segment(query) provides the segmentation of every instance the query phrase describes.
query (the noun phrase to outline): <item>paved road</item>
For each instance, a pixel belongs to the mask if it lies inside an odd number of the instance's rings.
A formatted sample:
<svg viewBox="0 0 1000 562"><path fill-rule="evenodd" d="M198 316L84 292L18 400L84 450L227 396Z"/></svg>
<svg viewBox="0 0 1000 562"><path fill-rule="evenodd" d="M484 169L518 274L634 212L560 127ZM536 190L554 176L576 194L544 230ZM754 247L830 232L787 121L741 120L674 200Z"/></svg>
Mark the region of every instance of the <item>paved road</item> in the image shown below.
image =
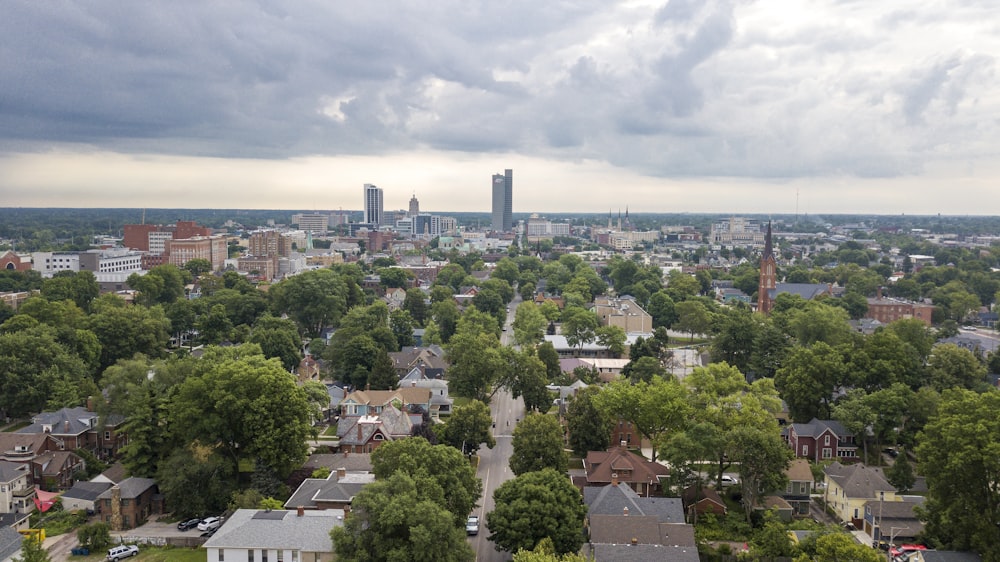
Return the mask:
<svg viewBox="0 0 1000 562"><path fill-rule="evenodd" d="M483 497L480 502L481 507L476 509L475 513L481 516L481 529L479 535L470 539L477 554L476 562L498 562L511 560L512 556L505 552L498 552L488 538L489 532L485 525L485 514L494 509L493 493L496 488L514 476L509 467L509 460L512 453L512 432L517 423L524 415L524 407L523 400L513 398L509 392L501 390L494 397L491 407L496 423L494 434L496 445L493 449L481 448L479 452L480 459L477 475L483 482Z"/></svg>
<svg viewBox="0 0 1000 562"><path fill-rule="evenodd" d="M497 551L493 543L488 540L489 532L486 527L485 514L494 509L493 491L504 482L515 477L509 468L509 460L512 453L512 433L518 421L524 417L525 410L522 398L514 399L508 391L501 390L496 393L491 403L491 412L496 425L492 431L497 444L493 449L481 448L479 452L480 457L477 475L483 482L484 493L474 514L480 515L480 534L469 538L475 551L477 562L504 562L512 559L512 554ZM516 308L522 299L516 295L510 306L505 325L507 329L501 335L501 344L513 345L513 335L511 326Z"/></svg>

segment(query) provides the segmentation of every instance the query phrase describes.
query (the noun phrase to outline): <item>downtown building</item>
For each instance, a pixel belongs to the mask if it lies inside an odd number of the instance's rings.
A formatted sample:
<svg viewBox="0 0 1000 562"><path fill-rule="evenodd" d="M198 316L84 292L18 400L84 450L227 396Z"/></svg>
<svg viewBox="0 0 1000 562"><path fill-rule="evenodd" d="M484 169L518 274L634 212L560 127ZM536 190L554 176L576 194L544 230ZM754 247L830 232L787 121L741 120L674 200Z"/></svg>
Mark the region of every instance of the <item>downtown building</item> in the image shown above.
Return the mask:
<svg viewBox="0 0 1000 562"><path fill-rule="evenodd" d="M372 184L364 184L364 223L371 225L376 229L383 224L384 220L383 190Z"/></svg>
<svg viewBox="0 0 1000 562"><path fill-rule="evenodd" d="M507 232L511 231L513 227L512 212L512 169L506 169L503 175L495 173L492 177L492 230L499 232Z"/></svg>

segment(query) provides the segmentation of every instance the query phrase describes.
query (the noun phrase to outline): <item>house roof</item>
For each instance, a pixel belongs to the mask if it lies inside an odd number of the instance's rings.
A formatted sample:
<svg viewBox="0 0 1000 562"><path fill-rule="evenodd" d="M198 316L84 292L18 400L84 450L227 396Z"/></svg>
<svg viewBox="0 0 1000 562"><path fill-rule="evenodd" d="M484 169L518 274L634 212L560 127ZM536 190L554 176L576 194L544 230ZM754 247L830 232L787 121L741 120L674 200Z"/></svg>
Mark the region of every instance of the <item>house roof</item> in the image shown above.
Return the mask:
<svg viewBox="0 0 1000 562"><path fill-rule="evenodd" d="M825 431L829 431L839 438L853 435L840 422L833 420L820 420L814 417L809 423L793 423L792 427L797 435L817 438L822 435Z"/></svg>
<svg viewBox="0 0 1000 562"><path fill-rule="evenodd" d="M596 562L646 562L652 560L658 560L676 562L699 562L697 547L684 547L644 544L593 544L593 551Z"/></svg>
<svg viewBox="0 0 1000 562"><path fill-rule="evenodd" d="M76 482L72 487L63 493L63 497L78 499L86 501L94 501L104 492L112 487L112 484L107 482Z"/></svg>
<svg viewBox="0 0 1000 562"><path fill-rule="evenodd" d="M43 475L55 475L60 473L67 465L71 466L83 461L80 457L71 451L47 451L36 456L32 461L35 464L41 466Z"/></svg>
<svg viewBox="0 0 1000 562"><path fill-rule="evenodd" d="M36 454L45 449L45 442L51 437L44 434L32 434L10 433L5 432L0 434L0 455L9 458L26 459ZM19 448L26 448L25 452L18 451Z"/></svg>
<svg viewBox="0 0 1000 562"><path fill-rule="evenodd" d="M826 476L838 484L842 489L846 497L853 498L877 498L880 492L895 492L895 488L885 479L880 470L860 464L843 465L836 461L824 469Z"/></svg>
<svg viewBox="0 0 1000 562"><path fill-rule="evenodd" d="M583 488L584 501L588 508L588 513L592 515L623 515L625 507L629 510L629 515L650 516L656 517L660 523L684 523L684 515L682 503L679 498L649 497L641 497L630 487L626 485L608 485L604 486L589 486Z"/></svg>
<svg viewBox="0 0 1000 562"><path fill-rule="evenodd" d="M786 475L791 482L813 482L814 478L809 463L804 459L794 459L785 471Z"/></svg>
<svg viewBox="0 0 1000 562"><path fill-rule="evenodd" d="M341 478L336 471L330 474L327 479L307 478L284 504L286 508L293 509L298 507L315 508L318 502L350 502L364 486L374 481L374 474L367 472L348 472Z"/></svg>
<svg viewBox="0 0 1000 562"><path fill-rule="evenodd" d="M398 409L394 406L388 405L376 416L343 416L339 419L337 432L341 445L362 445L368 442L378 431L387 439L392 439L410 436L414 422L410 415ZM430 391L427 389L415 389L420 390Z"/></svg>
<svg viewBox="0 0 1000 562"><path fill-rule="evenodd" d="M682 498L685 504L688 505L701 501L706 501L717 504L725 509L726 505L715 489L712 488L702 487L699 491L693 483L682 491Z"/></svg>
<svg viewBox="0 0 1000 562"><path fill-rule="evenodd" d="M618 446L605 451L592 451L588 452L585 462L588 484L610 484L613 479L613 475L617 475L617 479L622 482L630 482L643 483L658 482L660 476L669 476L669 470L662 465L648 460L641 456L631 452L625 447Z"/></svg>
<svg viewBox="0 0 1000 562"><path fill-rule="evenodd" d="M99 475L91 479L91 481L104 481L114 483L122 482L126 477L126 467L120 462L116 462Z"/></svg>
<svg viewBox="0 0 1000 562"><path fill-rule="evenodd" d="M17 463L6 461L0 461L0 482L5 483L9 483L21 477L29 474L27 465L23 463Z"/></svg>
<svg viewBox="0 0 1000 562"><path fill-rule="evenodd" d="M308 552L332 552L333 548L330 532L333 527L342 526L344 514L343 510L306 510L301 516L295 511L271 511L239 509L230 516L212 537L205 542L204 548L263 549L298 550Z"/></svg>
<svg viewBox="0 0 1000 562"><path fill-rule="evenodd" d="M830 294L831 290L830 286L826 284L788 283L777 283L775 289L768 289L769 296L772 300L779 294L789 293L800 296L806 300L811 300L820 295L826 294Z"/></svg>
<svg viewBox="0 0 1000 562"><path fill-rule="evenodd" d="M339 468L343 468L348 471L359 472L371 472L372 468L370 454L366 453L339 453L335 454L312 454L303 465L304 468L313 469L324 467L334 470Z"/></svg>
<svg viewBox="0 0 1000 562"><path fill-rule="evenodd" d="M775 508L779 510L791 510L792 506L782 497L773 495L763 497L761 501L761 506L766 509Z"/></svg>
<svg viewBox="0 0 1000 562"><path fill-rule="evenodd" d="M150 488L156 486L155 480L149 478L129 477L117 484L120 490L122 499L133 499L138 497ZM111 499L112 487L99 494L98 499Z"/></svg>
<svg viewBox="0 0 1000 562"><path fill-rule="evenodd" d="M0 527L0 560L7 560L14 556L21 548L23 537L17 530L10 526Z"/></svg>
<svg viewBox="0 0 1000 562"><path fill-rule="evenodd" d="M431 391L427 388L411 387L403 387L396 390L360 390L352 392L344 398L344 401L353 401L361 404L382 406L388 404L397 399L401 401L403 405L416 404L425 404L429 403Z"/></svg>
<svg viewBox="0 0 1000 562"><path fill-rule="evenodd" d="M43 412L33 417L32 424L18 431L18 433L32 434L45 433L51 433L55 435L79 435L97 427L99 414L89 411L84 407L76 407L74 408L63 408L54 412ZM111 415L105 421L105 426L115 426L125 420L121 415Z"/></svg>
<svg viewBox="0 0 1000 562"><path fill-rule="evenodd" d="M590 524L590 542L596 544L631 544L634 539L637 544L659 544L677 546L695 546L693 526L681 523L674 524L666 523L660 523L655 516L615 515L608 515L598 514L589 516Z"/></svg>
<svg viewBox="0 0 1000 562"><path fill-rule="evenodd" d="M981 562L982 558L977 554L970 552L946 551L935 551L927 550L920 553L924 562Z"/></svg>

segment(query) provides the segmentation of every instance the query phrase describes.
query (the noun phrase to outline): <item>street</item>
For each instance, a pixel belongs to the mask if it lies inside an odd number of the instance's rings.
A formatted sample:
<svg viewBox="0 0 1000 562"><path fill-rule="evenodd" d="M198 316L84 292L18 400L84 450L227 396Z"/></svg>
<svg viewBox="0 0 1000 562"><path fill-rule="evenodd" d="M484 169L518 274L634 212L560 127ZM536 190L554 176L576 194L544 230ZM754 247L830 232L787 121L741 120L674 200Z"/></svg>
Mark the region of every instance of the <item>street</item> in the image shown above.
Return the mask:
<svg viewBox="0 0 1000 562"><path fill-rule="evenodd" d="M523 400L513 398L508 390L501 389L494 396L491 402L491 413L496 425L492 430L497 445L492 449L480 448L477 475L483 482L483 497L474 513L480 516L480 531L478 535L469 538L476 553L476 560L480 562L499 562L512 560L512 553L498 552L488 538L485 515L493 509L493 493L496 488L514 476L509 467L509 460L512 454L512 433L518 421L524 417L525 410ZM505 326L506 330L501 333L501 344L512 345L513 333L511 326L516 308L521 300L519 295L511 303Z"/></svg>

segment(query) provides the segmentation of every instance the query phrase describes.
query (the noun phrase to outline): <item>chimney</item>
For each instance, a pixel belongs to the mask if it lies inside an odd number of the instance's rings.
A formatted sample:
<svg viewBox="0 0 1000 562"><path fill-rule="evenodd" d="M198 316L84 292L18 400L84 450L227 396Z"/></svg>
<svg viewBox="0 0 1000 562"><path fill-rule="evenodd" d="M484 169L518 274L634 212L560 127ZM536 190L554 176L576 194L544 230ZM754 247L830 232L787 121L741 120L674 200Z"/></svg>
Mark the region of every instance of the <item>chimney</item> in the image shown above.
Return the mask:
<svg viewBox="0 0 1000 562"><path fill-rule="evenodd" d="M877 300L881 300L882 298L882 287L880 286L878 286L876 290L876 298Z"/></svg>
<svg viewBox="0 0 1000 562"><path fill-rule="evenodd" d="M638 544L638 540L637 537L632 537L631 542L632 545L634 546Z"/></svg>
<svg viewBox="0 0 1000 562"><path fill-rule="evenodd" d="M612 473L612 480L611 482L612 486L618 486L618 474L616 473Z"/></svg>
<svg viewBox="0 0 1000 562"><path fill-rule="evenodd" d="M94 403L93 396L88 396L86 402L86 410L89 412L94 412Z"/></svg>
<svg viewBox="0 0 1000 562"><path fill-rule="evenodd" d="M297 509L297 516L299 517L303 517L304 515L304 507L302 506L298 506Z"/></svg>
<svg viewBox="0 0 1000 562"><path fill-rule="evenodd" d="M343 479L346 475L346 468L342 467L338 468L337 468L336 472L338 480Z"/></svg>
<svg viewBox="0 0 1000 562"><path fill-rule="evenodd" d="M67 419L64 423L64 429L67 433L68 432L70 431L70 423Z"/></svg>
<svg viewBox="0 0 1000 562"><path fill-rule="evenodd" d="M627 506L623 508L623 516L626 516L626 518L629 514L629 509Z"/></svg>

